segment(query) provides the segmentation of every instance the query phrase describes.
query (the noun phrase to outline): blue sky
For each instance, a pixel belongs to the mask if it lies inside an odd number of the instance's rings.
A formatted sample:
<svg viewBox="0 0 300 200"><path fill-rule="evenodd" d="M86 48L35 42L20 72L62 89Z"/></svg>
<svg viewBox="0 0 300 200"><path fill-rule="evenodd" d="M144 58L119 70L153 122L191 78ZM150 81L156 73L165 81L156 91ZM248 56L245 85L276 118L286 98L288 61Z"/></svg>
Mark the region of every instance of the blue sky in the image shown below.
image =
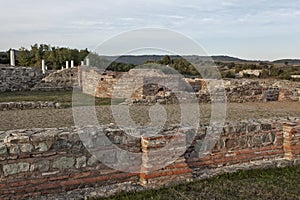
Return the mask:
<svg viewBox="0 0 300 200"><path fill-rule="evenodd" d="M1 2L0 50L6 50L10 48L28 47L35 43L44 43L75 48L87 48L91 49L115 35L125 31L147 27L164 28L180 32L196 41L211 55L228 55L252 59L267 59L272 60L282 58L300 58L300 0L223 0L192 0L188 1L178 0L154 0L150 1L132 0L121 1L113 0L53 0L49 1L31 0L10 0Z"/></svg>

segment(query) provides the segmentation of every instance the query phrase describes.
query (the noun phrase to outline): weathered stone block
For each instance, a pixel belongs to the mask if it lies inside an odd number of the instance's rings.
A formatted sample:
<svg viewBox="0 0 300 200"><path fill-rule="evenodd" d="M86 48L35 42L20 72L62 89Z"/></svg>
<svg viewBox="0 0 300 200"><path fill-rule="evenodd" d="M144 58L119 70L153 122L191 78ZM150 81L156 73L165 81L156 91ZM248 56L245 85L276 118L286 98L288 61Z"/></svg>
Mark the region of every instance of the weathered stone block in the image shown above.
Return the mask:
<svg viewBox="0 0 300 200"><path fill-rule="evenodd" d="M82 156L77 158L76 159L76 163L75 167L78 168L86 167L86 160L87 160L86 156Z"/></svg>
<svg viewBox="0 0 300 200"><path fill-rule="evenodd" d="M52 144L50 149L55 149L53 150L60 149L68 149L72 147L72 145L71 141L60 139L61 140L54 141L54 143Z"/></svg>
<svg viewBox="0 0 300 200"><path fill-rule="evenodd" d="M21 152L25 153L32 152L34 148L33 149L33 145L29 144L21 144L20 147Z"/></svg>
<svg viewBox="0 0 300 200"><path fill-rule="evenodd" d="M3 166L3 172L5 176L7 176L20 173L29 171L30 164L25 162L20 162L22 163L7 164Z"/></svg>
<svg viewBox="0 0 300 200"><path fill-rule="evenodd" d="M47 172L49 170L50 166L50 161L48 160L40 160L36 162L31 165L30 170L31 171Z"/></svg>
<svg viewBox="0 0 300 200"><path fill-rule="evenodd" d="M64 169L73 167L75 163L75 159L72 157L62 157L57 159L53 162L53 166L52 166L53 168Z"/></svg>
<svg viewBox="0 0 300 200"><path fill-rule="evenodd" d="M88 159L87 164L89 166L94 166L98 164L99 163L98 159L94 156L92 156Z"/></svg>
<svg viewBox="0 0 300 200"><path fill-rule="evenodd" d="M8 150L7 152L7 148L6 145L2 144L0 146L0 155L4 155L7 154Z"/></svg>
<svg viewBox="0 0 300 200"><path fill-rule="evenodd" d="M48 150L48 147L46 143L42 142L40 143L39 143L35 146L35 150L40 151L38 152L43 152Z"/></svg>
<svg viewBox="0 0 300 200"><path fill-rule="evenodd" d="M11 145L9 147L9 153L12 154L19 154L20 152L19 146L15 144Z"/></svg>

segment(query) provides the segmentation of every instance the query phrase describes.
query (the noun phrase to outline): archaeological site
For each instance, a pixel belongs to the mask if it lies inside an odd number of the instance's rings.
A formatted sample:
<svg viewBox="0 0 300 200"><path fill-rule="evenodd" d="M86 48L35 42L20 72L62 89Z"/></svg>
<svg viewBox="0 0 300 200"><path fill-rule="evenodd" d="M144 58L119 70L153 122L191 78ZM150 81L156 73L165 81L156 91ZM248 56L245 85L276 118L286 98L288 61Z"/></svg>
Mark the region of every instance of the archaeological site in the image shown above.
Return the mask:
<svg viewBox="0 0 300 200"><path fill-rule="evenodd" d="M118 106L144 108L158 105L170 110L172 106L191 103L190 94L196 99L198 104L208 107L214 103L222 103L228 106L228 115L223 124L202 122L196 127L179 125L176 120L164 125L155 135L149 135L150 127L145 123L132 130L128 127L121 127L109 120L105 124L82 127L67 122L67 118L59 112L73 112L68 108L64 108L61 102L52 99L46 100L14 101L0 102L1 117L8 118L15 113L28 115L32 112L42 113L47 112L48 114L36 116L36 118L46 118L37 125L34 118L24 126L13 127L0 123L0 199L43 199L68 198L64 195L82 195L88 197L107 197L121 192L140 191L152 188L160 188L207 178L220 174L242 170L265 168L273 168L300 165L300 120L299 116L300 82L287 80L263 79L230 79L216 80L222 83L224 90L223 96L214 98L211 94L220 90L220 85L211 80L198 78L186 78L182 76L166 74L158 69L132 69L127 72L103 71L96 67L86 66L72 67L55 71L28 67L0 66L0 90L2 94L26 92L61 92L76 91L95 98L110 99L121 99ZM259 106L271 106L259 114ZM176 116L175 112L171 111L167 115ZM66 126L56 125L65 121ZM104 117L105 113L102 109L99 113ZM51 120L56 120L51 125ZM95 106L106 110L101 106ZM242 113L247 117L241 117Z"/></svg>

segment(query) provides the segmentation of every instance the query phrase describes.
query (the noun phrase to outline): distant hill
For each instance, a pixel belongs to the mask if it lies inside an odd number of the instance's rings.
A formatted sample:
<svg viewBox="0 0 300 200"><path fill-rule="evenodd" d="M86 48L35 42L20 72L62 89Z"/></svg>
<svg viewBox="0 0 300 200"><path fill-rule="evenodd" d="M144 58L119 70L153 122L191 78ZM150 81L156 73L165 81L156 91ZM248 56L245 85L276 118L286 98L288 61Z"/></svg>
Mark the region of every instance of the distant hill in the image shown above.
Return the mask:
<svg viewBox="0 0 300 200"><path fill-rule="evenodd" d="M252 60L246 60L234 57L228 56L212 56L212 59L215 61L231 62L256 62Z"/></svg>
<svg viewBox="0 0 300 200"><path fill-rule="evenodd" d="M277 60L272 62L272 63L277 64L283 64L288 63L290 65L300 65L300 59L280 59L282 60Z"/></svg>
<svg viewBox="0 0 300 200"><path fill-rule="evenodd" d="M105 56L105 58L111 61L114 61L122 63L139 65L142 64L146 63L148 61L158 61L163 59L164 55L124 55L119 57L115 56ZM196 63L202 61L208 61L212 59L215 61L228 62L255 62L253 61L240 59L238 58L227 56L210 56L212 57L206 56L200 56L192 55L186 56L170 55L171 59L177 59L182 57L186 58L190 61Z"/></svg>

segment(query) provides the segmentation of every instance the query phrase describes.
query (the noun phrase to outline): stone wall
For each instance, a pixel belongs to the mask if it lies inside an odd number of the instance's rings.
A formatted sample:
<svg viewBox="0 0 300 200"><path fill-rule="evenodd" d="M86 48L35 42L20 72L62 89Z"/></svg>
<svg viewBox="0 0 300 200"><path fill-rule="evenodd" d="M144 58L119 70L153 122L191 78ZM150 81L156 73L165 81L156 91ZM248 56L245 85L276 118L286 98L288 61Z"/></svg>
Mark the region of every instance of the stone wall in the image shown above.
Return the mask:
<svg viewBox="0 0 300 200"><path fill-rule="evenodd" d="M43 75L41 70L36 68L22 67L0 67L0 92L8 92L13 91L11 92L18 91L25 91L29 90L39 81L43 78Z"/></svg>
<svg viewBox="0 0 300 200"><path fill-rule="evenodd" d="M295 119L288 121L282 119L272 120L250 121L224 125L221 137L214 137L213 132L216 127L201 126L195 138L191 140L194 130L188 127L180 129L169 127L154 136L144 135L146 131L142 129L135 130L141 137L128 136L121 129L112 125L101 127L36 129L0 131L0 189L1 199L18 199L31 196L37 196L49 193L53 194L87 186L113 185L118 183L129 182L140 184L146 188L151 187L159 187L175 183L208 177L219 173L259 167L275 167L296 164L300 164L300 119ZM102 130L110 141L127 152L141 153L141 160L132 160L141 169L141 173L122 172L111 168L96 160L86 149L79 135L84 129L90 136L89 144L85 143L87 147L96 143L95 152L99 152L110 163L119 163L128 164L128 159L124 159L124 154L113 150L111 145L103 143L103 135L97 135L97 130ZM153 167L157 166L169 160L175 152L181 153L175 162L161 168L152 171ZM185 151L185 141L191 141L192 145ZM172 152L169 148L165 150L161 149L172 142ZM212 150L204 148L204 141L208 146L212 145Z"/></svg>
<svg viewBox="0 0 300 200"><path fill-rule="evenodd" d="M229 102L251 102L274 101L299 101L298 92L300 89L300 82L295 82L283 80L256 79L231 79L229 80L224 80L225 87L227 98Z"/></svg>
<svg viewBox="0 0 300 200"><path fill-rule="evenodd" d="M78 68L72 68L56 71L47 71L45 75L43 75L41 69L28 67L0 67L0 92L28 91L30 90L39 91L56 91L61 90L59 91L72 90L74 87L78 87Z"/></svg>
<svg viewBox="0 0 300 200"><path fill-rule="evenodd" d="M49 101L47 102L41 101L38 101L34 102L0 102L0 111L11 110L19 110L34 109L51 108L61 108L61 104L57 102L53 102Z"/></svg>
<svg viewBox="0 0 300 200"><path fill-rule="evenodd" d="M60 91L71 90L74 88L72 87L77 87L79 86L78 81L78 68L68 68L70 69L66 69L55 71L51 73L36 84L34 86L31 90L36 91Z"/></svg>

